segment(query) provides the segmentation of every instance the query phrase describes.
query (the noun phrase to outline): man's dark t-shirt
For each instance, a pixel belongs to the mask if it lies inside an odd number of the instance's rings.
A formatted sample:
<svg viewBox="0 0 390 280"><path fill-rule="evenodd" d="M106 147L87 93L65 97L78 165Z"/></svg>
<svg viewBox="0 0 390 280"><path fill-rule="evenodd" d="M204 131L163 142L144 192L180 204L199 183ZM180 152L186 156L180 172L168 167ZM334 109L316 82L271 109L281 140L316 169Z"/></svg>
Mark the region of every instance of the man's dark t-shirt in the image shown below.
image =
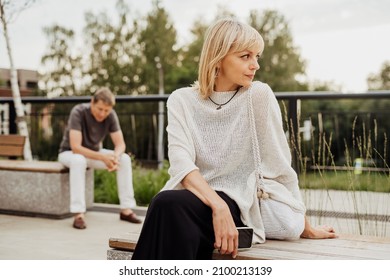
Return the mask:
<svg viewBox="0 0 390 280"><path fill-rule="evenodd" d="M68 120L68 124L63 137L62 141L60 145L59 153L66 151L71 150L69 139L69 132L71 129L81 131L82 135L82 146L88 148L92 150L97 151L101 148L102 142L107 135L107 134L115 132L120 130L120 126L118 118L116 113L113 109L108 117L102 122L96 121L91 112L91 104L89 103L77 104L73 109L72 109Z"/></svg>

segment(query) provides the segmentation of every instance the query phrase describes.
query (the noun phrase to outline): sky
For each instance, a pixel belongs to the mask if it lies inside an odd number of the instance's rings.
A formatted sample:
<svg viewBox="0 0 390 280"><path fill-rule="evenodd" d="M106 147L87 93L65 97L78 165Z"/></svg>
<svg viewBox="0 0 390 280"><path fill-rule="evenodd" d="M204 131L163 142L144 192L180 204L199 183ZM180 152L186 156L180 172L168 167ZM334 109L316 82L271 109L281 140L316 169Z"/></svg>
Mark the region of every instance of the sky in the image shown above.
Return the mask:
<svg viewBox="0 0 390 280"><path fill-rule="evenodd" d="M189 31L195 20L201 18L206 22L213 20L218 11L222 6L233 12L240 20L247 21L251 10L275 9L285 16L292 34L294 45L298 48L302 58L306 61L306 74L309 81L331 82L339 87L344 92L365 92L367 88L366 79L370 73L378 74L384 61L390 61L390 0L384 0L233 0L161 0L162 5L170 16L178 33L178 41L183 44L192 40ZM82 35L82 30L85 24L84 16L85 12L90 11L97 13L105 11L114 16L116 0L37 0L34 5L23 11L10 23L9 27L15 67L19 69L28 69L37 70L41 67L40 60L46 49L48 42L43 32L43 28L56 24L73 29L81 43ZM125 0L133 15L145 16L151 11L152 0ZM8 68L9 64L3 34L0 36L0 68Z"/></svg>

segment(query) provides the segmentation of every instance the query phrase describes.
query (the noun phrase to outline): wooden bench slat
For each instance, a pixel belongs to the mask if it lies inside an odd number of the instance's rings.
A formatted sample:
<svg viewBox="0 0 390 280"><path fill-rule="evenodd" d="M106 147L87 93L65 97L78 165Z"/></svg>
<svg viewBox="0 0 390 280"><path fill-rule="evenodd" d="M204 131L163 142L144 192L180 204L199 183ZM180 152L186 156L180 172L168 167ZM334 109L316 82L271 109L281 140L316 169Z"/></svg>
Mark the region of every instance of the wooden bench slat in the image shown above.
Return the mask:
<svg viewBox="0 0 390 280"><path fill-rule="evenodd" d="M25 171L37 172L36 171L47 173L67 173L69 169L59 162L49 161L33 161L13 160L0 160L0 170Z"/></svg>
<svg viewBox="0 0 390 280"><path fill-rule="evenodd" d="M336 239L325 239L319 240L305 239L301 239L294 241L288 241L268 240L264 243L255 245L250 249L240 250L237 259L242 260L315 260L356 260L381 259L386 260L390 259L390 238L375 237L369 236L342 235ZM128 251L134 251L140 233L132 232L124 234L119 237L109 238L109 247L114 249ZM221 255L216 251L212 258L221 260L232 259L230 255Z"/></svg>
<svg viewBox="0 0 390 280"><path fill-rule="evenodd" d="M25 140L25 136L17 135L0 135L0 156L7 157L22 157L23 155L24 146Z"/></svg>
<svg viewBox="0 0 390 280"><path fill-rule="evenodd" d="M390 258L390 254L389 245L387 250L380 249L371 243L365 243L365 246L361 246L354 241L343 239L314 240L318 242L305 244L305 242L309 240L303 240L304 242L289 241L288 242L276 241L268 241L264 244L255 246L255 250L259 250L259 254L263 254L262 250L267 249L278 253L282 252L294 254L309 254L323 258L344 259L386 259Z"/></svg>
<svg viewBox="0 0 390 280"><path fill-rule="evenodd" d="M0 145L15 145L17 146L24 145L25 141L25 136L17 135L0 135Z"/></svg>
<svg viewBox="0 0 390 280"><path fill-rule="evenodd" d="M110 248L119 249L125 250L134 251L136 244L137 241L139 237L139 233L135 233L132 232L128 233L127 233L120 237L114 238L114 237L109 239L109 246Z"/></svg>
<svg viewBox="0 0 390 280"><path fill-rule="evenodd" d="M347 256L336 254L317 254L308 252L294 251L275 250L271 250L266 248L262 248L258 245L255 246L259 246L259 248L252 248L251 250L240 252L238 253L237 260L360 260L367 259L362 257L352 256ZM213 254L213 259L220 260L232 260L232 257L229 255L221 255L217 252ZM259 249L255 251L254 249Z"/></svg>
<svg viewBox="0 0 390 280"><path fill-rule="evenodd" d="M129 241L125 239L115 238L110 238L109 242L109 246L110 248L123 250L134 251L136 246L136 242L129 242Z"/></svg>
<svg viewBox="0 0 390 280"><path fill-rule="evenodd" d="M6 156L4 157L15 156L23 156L23 152L24 148L23 146L6 145L3 145L3 143L0 147L0 156Z"/></svg>
<svg viewBox="0 0 390 280"><path fill-rule="evenodd" d="M283 246L289 246L288 244L293 243L303 247L304 246L310 247L316 250L316 246L322 246L318 250L322 250L322 247L326 248L330 248L335 247L332 249L336 250L341 247L343 248L362 249L367 249L379 251L386 251L390 252L390 238L386 238L370 236L362 236L346 235L342 234L339 238L333 239L315 240L317 239L300 239L295 241L289 242ZM277 242L277 246L279 246L279 241L268 240L263 246L273 246L273 242Z"/></svg>

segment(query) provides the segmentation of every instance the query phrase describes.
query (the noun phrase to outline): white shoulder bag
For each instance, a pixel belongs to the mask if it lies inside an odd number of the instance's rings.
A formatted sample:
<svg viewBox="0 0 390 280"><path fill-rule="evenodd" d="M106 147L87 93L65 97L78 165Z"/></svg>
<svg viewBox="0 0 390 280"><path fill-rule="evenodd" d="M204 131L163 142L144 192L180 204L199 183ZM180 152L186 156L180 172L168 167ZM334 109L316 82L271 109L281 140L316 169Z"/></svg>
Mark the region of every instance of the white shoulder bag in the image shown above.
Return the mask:
<svg viewBox="0 0 390 280"><path fill-rule="evenodd" d="M248 182L253 188L254 183L257 191L257 196L259 200L260 204L260 210L263 216L267 211L273 211L269 209L270 206L265 203L268 200L274 200L286 204L293 209L298 212L305 213L305 207L302 201L300 201L294 197L292 193L283 185L275 180L264 178L261 168L261 161L259 143L256 131L255 117L252 98L253 93L249 89L248 96L249 100L248 104L249 110L250 126L253 149L254 156L255 170L250 176Z"/></svg>

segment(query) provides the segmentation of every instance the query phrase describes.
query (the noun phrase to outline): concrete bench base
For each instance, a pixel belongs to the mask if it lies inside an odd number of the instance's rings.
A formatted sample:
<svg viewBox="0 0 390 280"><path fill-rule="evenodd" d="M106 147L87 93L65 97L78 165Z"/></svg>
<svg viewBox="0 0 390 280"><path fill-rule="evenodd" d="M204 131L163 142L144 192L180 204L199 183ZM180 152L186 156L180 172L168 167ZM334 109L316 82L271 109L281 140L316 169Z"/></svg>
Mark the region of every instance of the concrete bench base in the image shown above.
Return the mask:
<svg viewBox="0 0 390 280"><path fill-rule="evenodd" d="M113 249L108 249L107 252L107 260L131 260L133 253L134 252L128 251L119 250Z"/></svg>
<svg viewBox="0 0 390 280"><path fill-rule="evenodd" d="M0 213L47 217L52 218L63 218L71 216L69 207L70 203L69 174L69 170L59 162L39 161L32 161L0 160ZM93 179L93 170L88 170L86 178L86 204L88 209L93 206L93 188L94 184Z"/></svg>

